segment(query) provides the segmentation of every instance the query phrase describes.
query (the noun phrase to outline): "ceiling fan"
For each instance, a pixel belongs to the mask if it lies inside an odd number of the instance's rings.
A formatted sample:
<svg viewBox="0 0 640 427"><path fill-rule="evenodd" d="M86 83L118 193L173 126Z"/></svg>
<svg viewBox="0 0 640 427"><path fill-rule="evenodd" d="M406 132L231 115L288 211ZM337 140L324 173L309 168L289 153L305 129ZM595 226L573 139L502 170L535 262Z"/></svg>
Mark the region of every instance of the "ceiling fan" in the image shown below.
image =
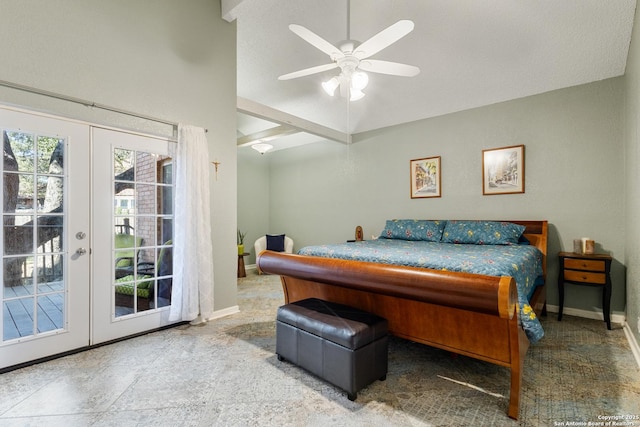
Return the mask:
<svg viewBox="0 0 640 427"><path fill-rule="evenodd" d="M323 83L323 89L332 97L339 86L342 97L349 97L351 101L359 100L366 95L362 91L368 83L368 77L365 71L397 76L411 77L419 74L420 69L415 66L369 58L400 39L412 31L415 24L409 20L401 20L381 31L366 41L362 43L350 39L349 28L350 1L347 10L347 40L340 43L338 47L335 46L305 27L295 24L289 25L289 29L304 40L329 56L331 63L312 67L279 76L278 80L287 80L302 77L340 67L340 74Z"/></svg>

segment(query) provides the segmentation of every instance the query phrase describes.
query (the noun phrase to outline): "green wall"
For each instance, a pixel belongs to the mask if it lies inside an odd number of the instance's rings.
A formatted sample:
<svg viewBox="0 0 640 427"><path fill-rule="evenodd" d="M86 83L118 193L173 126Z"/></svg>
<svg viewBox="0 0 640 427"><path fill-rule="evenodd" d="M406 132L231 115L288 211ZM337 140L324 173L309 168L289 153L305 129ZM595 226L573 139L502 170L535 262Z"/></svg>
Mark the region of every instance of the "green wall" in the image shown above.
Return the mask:
<svg viewBox="0 0 640 427"><path fill-rule="evenodd" d="M237 158L236 137L236 27L220 18L220 1L191 0L187 3L170 0L139 1L121 0L65 0L47 1L25 0L0 0L1 23L0 28L0 49L3 65L0 69L0 79L168 120L207 128L211 161L221 162L217 180L212 173L210 183L212 198L212 225L215 310L221 310L237 306L235 238L237 216L236 205L237 188L236 173ZM0 88L0 102L93 122L171 136L170 128L97 109L5 88Z"/></svg>
<svg viewBox="0 0 640 427"><path fill-rule="evenodd" d="M625 118L624 149L625 161L623 165L625 172L625 195L626 205L625 238L625 258L624 263L627 269L627 321L636 341L640 343L640 225L638 221L640 217L640 94L640 37L635 26L630 47L625 78ZM636 23L639 19L640 13L636 8Z"/></svg>
<svg viewBox="0 0 640 427"><path fill-rule="evenodd" d="M269 208L270 204L269 197L269 165L268 158L251 149L238 149L238 227L246 235L244 240L245 252L250 253L245 259L245 265L255 264L255 251L253 247L254 243L259 237L269 233L277 234L279 230L272 230L269 225L270 215Z"/></svg>
<svg viewBox="0 0 640 427"><path fill-rule="evenodd" d="M614 258L612 307L614 314L623 314L625 298L624 168L623 145L623 78L618 78L556 91L526 98L356 135L352 144L348 146L328 141L268 154L269 170L262 178L269 181L269 229L285 232L293 238L297 249L305 245L337 242L353 238L355 226L362 225L366 239L379 234L386 220L392 218L458 219L545 219L549 221L548 300L550 305L558 305L557 280L557 251L572 250L573 238L590 237L596 241L598 250L611 253ZM482 149L525 144L525 194L482 196ZM442 156L442 197L433 199L410 199L409 161L414 158ZM567 285L565 307L588 311L601 310L601 292L596 288ZM240 184L239 198L243 198L245 188Z"/></svg>

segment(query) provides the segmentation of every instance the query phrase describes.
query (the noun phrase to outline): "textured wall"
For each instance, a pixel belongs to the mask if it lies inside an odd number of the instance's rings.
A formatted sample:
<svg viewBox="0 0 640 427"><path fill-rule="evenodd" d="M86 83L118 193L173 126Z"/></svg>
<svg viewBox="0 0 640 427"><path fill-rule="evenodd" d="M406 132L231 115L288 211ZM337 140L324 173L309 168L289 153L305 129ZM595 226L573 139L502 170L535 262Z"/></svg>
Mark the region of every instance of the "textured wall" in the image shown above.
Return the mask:
<svg viewBox="0 0 640 427"><path fill-rule="evenodd" d="M622 134L623 108L623 80L617 78L381 130L357 136L350 147L328 141L270 154L270 228L285 231L295 239L297 248L306 245L342 241L353 238L355 226L362 225L367 238L379 234L388 218L531 219L547 219L550 224L548 274L548 301L557 306L557 251L572 250L572 239L586 236L595 239L598 250L610 253L614 256L612 309L616 315L623 311L625 298L624 169ZM507 146L525 144L526 171L525 194L482 196L481 153L483 149ZM431 156L442 156L442 197L435 199L410 199L409 160ZM565 306L589 311L602 309L599 289L567 285Z"/></svg>

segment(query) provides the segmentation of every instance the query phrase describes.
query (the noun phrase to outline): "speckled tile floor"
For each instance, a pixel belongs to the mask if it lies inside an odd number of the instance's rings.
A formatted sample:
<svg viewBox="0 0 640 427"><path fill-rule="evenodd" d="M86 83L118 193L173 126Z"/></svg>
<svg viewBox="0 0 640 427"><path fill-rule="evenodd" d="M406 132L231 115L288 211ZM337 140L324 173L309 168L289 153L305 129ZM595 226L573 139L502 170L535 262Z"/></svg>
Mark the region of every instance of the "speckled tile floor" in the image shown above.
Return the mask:
<svg viewBox="0 0 640 427"><path fill-rule="evenodd" d="M275 355L275 312L283 300L279 280L276 276L258 276L250 269L247 277L238 281L240 313L199 326L182 326L102 347L0 375L0 426L403 426L558 426L601 421L602 416L640 415L640 372L621 328L608 331L602 322L566 316L561 323L552 316L542 319L547 335L529 350L526 359L519 422L506 417L509 385L508 370L500 367L395 338L390 339L389 372L386 381L374 383L360 392L355 402L349 401L341 391L287 362L279 362ZM640 426L640 419L626 425Z"/></svg>

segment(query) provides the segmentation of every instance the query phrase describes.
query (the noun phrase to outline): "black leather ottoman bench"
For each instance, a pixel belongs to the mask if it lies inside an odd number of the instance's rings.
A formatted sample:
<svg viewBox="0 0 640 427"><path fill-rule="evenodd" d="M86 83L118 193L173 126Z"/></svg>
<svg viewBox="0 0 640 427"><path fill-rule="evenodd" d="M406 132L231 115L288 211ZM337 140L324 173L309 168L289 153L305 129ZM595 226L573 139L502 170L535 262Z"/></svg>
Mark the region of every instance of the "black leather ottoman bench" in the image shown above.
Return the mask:
<svg viewBox="0 0 640 427"><path fill-rule="evenodd" d="M367 312L343 305L312 298L292 303L279 307L276 322L276 353L279 360L287 360L305 369L332 384L346 391L349 400L355 400L359 391L376 380L386 380L388 357L388 325L386 319Z"/></svg>

